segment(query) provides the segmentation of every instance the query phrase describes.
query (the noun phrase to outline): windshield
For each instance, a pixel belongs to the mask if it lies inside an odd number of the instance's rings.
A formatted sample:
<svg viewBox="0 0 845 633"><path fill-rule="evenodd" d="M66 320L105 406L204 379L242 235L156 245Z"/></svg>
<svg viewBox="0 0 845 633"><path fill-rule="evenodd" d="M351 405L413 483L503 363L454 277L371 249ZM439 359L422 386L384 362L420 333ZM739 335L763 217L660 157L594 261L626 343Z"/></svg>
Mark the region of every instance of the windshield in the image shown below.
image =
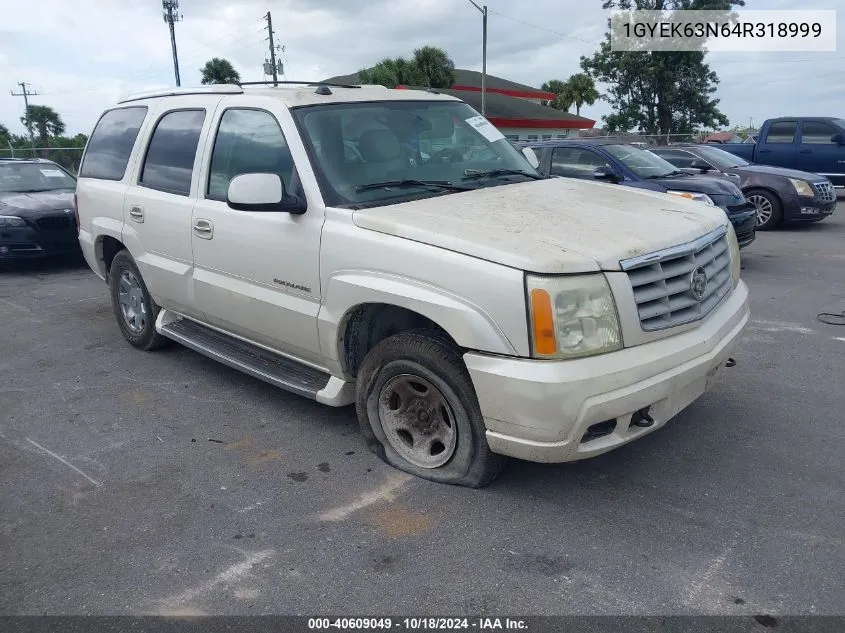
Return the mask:
<svg viewBox="0 0 845 633"><path fill-rule="evenodd" d="M64 189L75 189L76 180L56 165L48 163L9 163L0 162L0 192L4 193L49 191Z"/></svg>
<svg viewBox="0 0 845 633"><path fill-rule="evenodd" d="M538 173L495 127L465 103L448 101L384 101L308 106L291 109L313 163L326 203L331 206L346 207L375 206L397 202L399 198L419 198L453 193L466 189L501 185L539 178Z"/></svg>
<svg viewBox="0 0 845 633"><path fill-rule="evenodd" d="M609 153L622 163L636 175L641 178L652 178L664 176L678 172L677 168L667 161L649 151L640 149L630 145L605 145L601 148Z"/></svg>
<svg viewBox="0 0 845 633"><path fill-rule="evenodd" d="M713 147L706 146L696 147L696 152L703 158L719 169L722 170L737 167L743 167L751 164L747 161L724 150Z"/></svg>

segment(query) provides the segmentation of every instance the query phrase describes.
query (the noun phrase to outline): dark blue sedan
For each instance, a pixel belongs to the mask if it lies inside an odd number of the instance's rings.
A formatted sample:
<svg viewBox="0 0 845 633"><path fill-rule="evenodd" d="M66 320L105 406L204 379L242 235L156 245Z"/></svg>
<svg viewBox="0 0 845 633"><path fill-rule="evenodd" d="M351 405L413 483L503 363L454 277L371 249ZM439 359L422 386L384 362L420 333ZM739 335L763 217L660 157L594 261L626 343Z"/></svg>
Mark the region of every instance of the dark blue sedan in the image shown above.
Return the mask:
<svg viewBox="0 0 845 633"><path fill-rule="evenodd" d="M740 247L748 246L756 237L757 216L755 207L747 202L741 190L731 182L711 177L693 176L680 170L670 163L654 154L617 139L584 139L553 140L520 144L533 149L539 161L538 170L545 175L596 180L671 194L697 200L723 209L734 227Z"/></svg>

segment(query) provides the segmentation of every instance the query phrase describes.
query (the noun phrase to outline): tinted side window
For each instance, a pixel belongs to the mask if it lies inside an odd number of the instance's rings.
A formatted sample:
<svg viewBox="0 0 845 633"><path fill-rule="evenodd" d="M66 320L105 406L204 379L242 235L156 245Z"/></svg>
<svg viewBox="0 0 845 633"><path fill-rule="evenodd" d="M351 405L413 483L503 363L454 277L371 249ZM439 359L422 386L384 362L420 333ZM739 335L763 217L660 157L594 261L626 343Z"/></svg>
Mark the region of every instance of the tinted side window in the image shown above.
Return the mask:
<svg viewBox="0 0 845 633"><path fill-rule="evenodd" d="M586 178L592 178L594 170L598 167L610 167L606 160L596 153L592 151L579 148L566 148L558 147L553 150L551 169L551 173L555 175Z"/></svg>
<svg viewBox="0 0 845 633"><path fill-rule="evenodd" d="M291 180L294 167L293 159L284 135L275 117L267 111L244 109L230 109L224 112L220 122L212 154L207 194L208 198L225 200L230 181L237 175L251 173L277 173L284 183L287 191L291 189Z"/></svg>
<svg viewBox="0 0 845 633"><path fill-rule="evenodd" d="M773 123L770 127L766 137L765 142L770 143L780 143L789 144L794 142L797 125L796 121L784 121Z"/></svg>
<svg viewBox="0 0 845 633"><path fill-rule="evenodd" d="M685 151L675 150L661 150L653 152L676 167L683 168L689 168L692 162L698 158L690 153Z"/></svg>
<svg viewBox="0 0 845 633"><path fill-rule="evenodd" d="M146 186L182 195L189 195L192 175L200 134L205 117L205 110L181 110L168 113L159 120L149 144L139 183Z"/></svg>
<svg viewBox="0 0 845 633"><path fill-rule="evenodd" d="M833 126L827 123L816 121L804 121L802 124L802 144L832 144L831 137L839 131Z"/></svg>
<svg viewBox="0 0 845 633"><path fill-rule="evenodd" d="M119 181L123 178L136 139L147 112L147 106L138 106L111 110L105 113L98 122L89 140L83 163L79 173L79 177Z"/></svg>

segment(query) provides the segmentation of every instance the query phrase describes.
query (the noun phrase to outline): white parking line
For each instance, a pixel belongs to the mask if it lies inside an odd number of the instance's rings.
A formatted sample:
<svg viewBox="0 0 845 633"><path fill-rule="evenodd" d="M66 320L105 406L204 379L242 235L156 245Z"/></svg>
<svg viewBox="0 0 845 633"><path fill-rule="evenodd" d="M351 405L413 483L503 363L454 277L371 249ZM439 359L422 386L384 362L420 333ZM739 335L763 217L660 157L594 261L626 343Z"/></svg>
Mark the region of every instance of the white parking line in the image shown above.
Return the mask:
<svg viewBox="0 0 845 633"><path fill-rule="evenodd" d="M37 443L29 438L25 438L28 442L45 453L51 456L72 469L98 487L102 487L102 483L94 479L75 466L64 459L60 456Z"/></svg>
<svg viewBox="0 0 845 633"><path fill-rule="evenodd" d="M372 491L362 494L357 500L322 513L317 517L321 521L339 521L364 508L383 501L394 501L397 491L413 478L409 475L395 473L390 475L387 481L376 489Z"/></svg>

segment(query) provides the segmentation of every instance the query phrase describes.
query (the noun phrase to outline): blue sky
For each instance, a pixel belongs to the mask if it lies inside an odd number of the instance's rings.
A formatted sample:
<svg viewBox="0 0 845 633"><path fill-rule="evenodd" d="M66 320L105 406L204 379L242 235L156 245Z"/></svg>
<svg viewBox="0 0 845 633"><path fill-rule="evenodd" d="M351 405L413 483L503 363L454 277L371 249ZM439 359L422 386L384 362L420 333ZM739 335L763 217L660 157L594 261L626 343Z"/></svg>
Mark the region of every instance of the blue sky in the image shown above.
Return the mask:
<svg viewBox="0 0 845 633"><path fill-rule="evenodd" d="M320 79L357 70L387 56L406 55L423 43L445 47L459 67L481 70L481 18L467 0L180 0L184 19L176 28L183 86L199 83L199 69L212 55L230 58L245 80L262 80L262 64L267 54L261 16L271 9L277 34L284 47L287 79ZM23 99L9 95L10 90L20 91L17 82L26 80L39 94L31 102L51 105L62 115L70 133L88 132L102 110L126 93L174 84L169 35L161 16L161 0L40 0L30 3L0 0L0 121L20 134ZM720 107L734 125L790 114L845 116L845 7L840 0L802 0L801 8L838 9L836 53L722 53L710 55L708 60L720 76ZM489 11L488 73L537 86L551 78L565 79L578 70L579 55L590 55L603 35L607 16L598 0L487 0ZM792 9L798 4L787 0L748 0L747 9ZM583 116L598 119L610 111L606 103L583 107Z"/></svg>

